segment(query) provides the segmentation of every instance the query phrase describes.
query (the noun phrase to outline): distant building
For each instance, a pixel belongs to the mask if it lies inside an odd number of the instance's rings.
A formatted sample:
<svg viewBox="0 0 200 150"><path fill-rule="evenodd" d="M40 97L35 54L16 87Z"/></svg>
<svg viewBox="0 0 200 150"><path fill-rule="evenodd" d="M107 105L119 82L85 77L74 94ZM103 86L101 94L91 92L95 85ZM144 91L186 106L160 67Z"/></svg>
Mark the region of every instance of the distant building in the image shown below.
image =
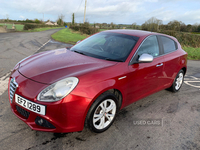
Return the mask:
<svg viewBox="0 0 200 150"><path fill-rule="evenodd" d="M108 24L106 23L102 23L102 27L108 27Z"/></svg>
<svg viewBox="0 0 200 150"><path fill-rule="evenodd" d="M53 23L55 22L48 21L44 24L49 25L58 25L57 22Z"/></svg>

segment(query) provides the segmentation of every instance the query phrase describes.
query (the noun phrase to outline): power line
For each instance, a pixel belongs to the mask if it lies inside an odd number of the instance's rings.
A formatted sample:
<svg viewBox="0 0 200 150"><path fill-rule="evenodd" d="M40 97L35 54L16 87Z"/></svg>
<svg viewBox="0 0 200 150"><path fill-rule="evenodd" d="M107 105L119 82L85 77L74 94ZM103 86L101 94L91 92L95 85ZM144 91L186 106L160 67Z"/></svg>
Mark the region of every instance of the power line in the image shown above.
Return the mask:
<svg viewBox="0 0 200 150"><path fill-rule="evenodd" d="M76 12L77 13L81 5L83 0L81 0L81 2Z"/></svg>

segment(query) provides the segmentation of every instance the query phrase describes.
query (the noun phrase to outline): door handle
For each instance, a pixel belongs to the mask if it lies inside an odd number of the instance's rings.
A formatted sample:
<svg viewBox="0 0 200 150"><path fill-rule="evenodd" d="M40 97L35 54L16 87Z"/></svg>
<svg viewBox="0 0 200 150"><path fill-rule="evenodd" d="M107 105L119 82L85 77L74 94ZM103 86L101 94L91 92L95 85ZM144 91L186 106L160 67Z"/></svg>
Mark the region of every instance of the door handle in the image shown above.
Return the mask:
<svg viewBox="0 0 200 150"><path fill-rule="evenodd" d="M163 63L161 63L157 65L155 66L157 67L163 66Z"/></svg>

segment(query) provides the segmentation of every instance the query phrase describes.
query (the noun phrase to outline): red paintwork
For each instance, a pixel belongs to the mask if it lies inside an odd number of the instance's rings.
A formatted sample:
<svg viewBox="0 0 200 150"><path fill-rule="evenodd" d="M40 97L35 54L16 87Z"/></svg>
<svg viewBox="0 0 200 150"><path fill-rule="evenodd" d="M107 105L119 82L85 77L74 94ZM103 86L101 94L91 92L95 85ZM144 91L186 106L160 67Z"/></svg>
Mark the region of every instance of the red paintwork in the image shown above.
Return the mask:
<svg viewBox="0 0 200 150"><path fill-rule="evenodd" d="M111 66L117 63L115 62L109 62L89 57L90 56L84 56L73 52L64 48L65 49L61 49L54 51L50 51L46 53L39 54L36 56L28 59L28 60L21 63L20 66L19 72L25 76L25 77L30 78L35 81L46 84L50 84L60 80L61 79L72 76L79 76L88 72L94 71L103 68Z"/></svg>
<svg viewBox="0 0 200 150"><path fill-rule="evenodd" d="M13 100L11 107L14 114L30 126L33 130L56 132L74 132L83 130L85 118L90 107L97 97L109 89L116 89L121 92L123 99L121 109L130 104L140 99L158 91L165 89L171 86L179 70L183 68L187 69L187 53L183 51L180 45L178 45L178 49L174 52L155 58L152 63L144 63L129 65L130 60L141 43L148 35L158 35L160 34L134 30L112 30L103 32L114 32L132 35L140 38L125 62L115 62L97 59L72 52L68 50L64 49L57 50L40 53L32 56L20 63L20 69L16 70L17 66L12 73L10 78L16 77L15 78L19 86L16 91L17 94L27 99L46 106L46 115L44 116L30 112L30 115L28 119L24 119L16 110L16 104ZM37 101L37 95L45 88L49 85L64 78L73 76L79 78L79 82L76 88L71 93L61 100L56 102L43 102ZM50 129L41 127L35 124L35 118L38 116L44 118L54 125L57 129ZM164 63L163 67L154 67L160 63ZM126 78L119 80L119 78L126 76ZM175 38L168 36L176 41L178 41Z"/></svg>

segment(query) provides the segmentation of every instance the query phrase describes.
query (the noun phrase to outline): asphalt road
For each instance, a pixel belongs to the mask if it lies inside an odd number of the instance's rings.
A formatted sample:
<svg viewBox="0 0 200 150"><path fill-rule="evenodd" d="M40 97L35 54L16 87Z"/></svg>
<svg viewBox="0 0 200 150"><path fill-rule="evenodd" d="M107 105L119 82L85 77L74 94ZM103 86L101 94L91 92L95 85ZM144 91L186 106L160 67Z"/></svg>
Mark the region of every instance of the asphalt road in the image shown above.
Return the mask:
<svg viewBox="0 0 200 150"><path fill-rule="evenodd" d="M157 150L187 150L200 149L200 61L188 61L188 71L183 85L181 89L178 93L174 93L164 90L147 97L121 110L111 128L105 132L100 134L93 133L86 129L81 132L77 132L64 134L57 134L45 132L33 131L23 122L20 120L11 112L7 92L7 81L10 71L18 61L25 57L37 52L59 48L67 47L68 45L51 40L50 35L60 29L41 32L27 33L12 33L0 34L0 115L0 150L6 150L11 149L15 150L22 149L38 150L57 149L87 149L116 149ZM147 119L158 120L162 120L162 126L150 125L136 125L135 122L139 120L144 121Z"/></svg>

